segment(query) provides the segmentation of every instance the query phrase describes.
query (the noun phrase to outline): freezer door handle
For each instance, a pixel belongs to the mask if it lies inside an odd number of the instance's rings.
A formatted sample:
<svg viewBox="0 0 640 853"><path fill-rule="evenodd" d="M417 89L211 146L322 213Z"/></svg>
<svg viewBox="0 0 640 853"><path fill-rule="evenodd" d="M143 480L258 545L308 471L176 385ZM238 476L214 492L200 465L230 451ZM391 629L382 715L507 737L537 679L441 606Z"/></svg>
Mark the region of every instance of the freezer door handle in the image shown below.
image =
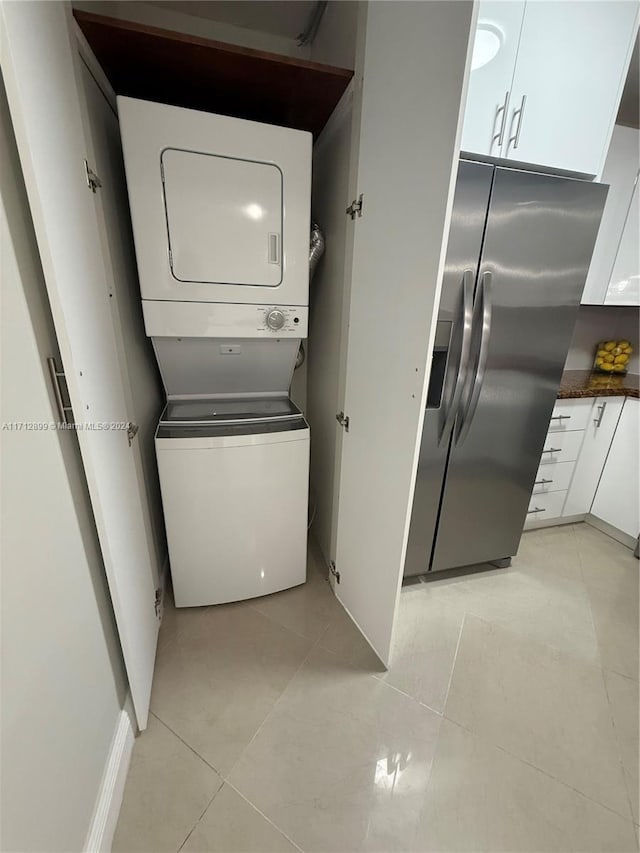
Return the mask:
<svg viewBox="0 0 640 853"><path fill-rule="evenodd" d="M466 269L463 274L460 310L461 337L460 354L450 401L446 406L438 439L439 445L448 436L461 401L469 359L473 318L473 304L474 270Z"/></svg>
<svg viewBox="0 0 640 853"><path fill-rule="evenodd" d="M478 403L483 384L487 361L491 328L492 310L491 294L492 284L492 275L491 271L485 271L481 277L474 315L473 326L481 322L480 341L475 375L464 413L461 419L456 440L456 445L461 445L467 437Z"/></svg>

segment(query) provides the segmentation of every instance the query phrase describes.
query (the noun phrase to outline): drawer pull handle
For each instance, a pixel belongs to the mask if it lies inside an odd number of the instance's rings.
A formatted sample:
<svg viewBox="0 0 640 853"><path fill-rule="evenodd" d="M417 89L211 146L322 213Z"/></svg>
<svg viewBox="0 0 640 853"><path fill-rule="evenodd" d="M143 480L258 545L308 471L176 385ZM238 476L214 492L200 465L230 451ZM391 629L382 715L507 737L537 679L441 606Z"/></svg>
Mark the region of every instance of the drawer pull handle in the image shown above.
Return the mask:
<svg viewBox="0 0 640 853"><path fill-rule="evenodd" d="M598 408L598 414L594 421L596 428L599 428L601 425L605 409L606 409L606 402L602 402L604 403L599 404L597 408Z"/></svg>
<svg viewBox="0 0 640 853"><path fill-rule="evenodd" d="M548 484L553 482L553 479L546 479L542 479L537 481L535 481L534 485L543 485Z"/></svg>
<svg viewBox="0 0 640 853"><path fill-rule="evenodd" d="M538 513L546 511L546 508L541 508L535 507L535 508L528 510L527 514Z"/></svg>
<svg viewBox="0 0 640 853"><path fill-rule="evenodd" d="M561 452L561 448L550 448L542 451L542 453L554 453Z"/></svg>
<svg viewBox="0 0 640 853"><path fill-rule="evenodd" d="M568 415L558 415L556 416L552 416L550 420L552 421L555 420L569 419L572 417Z"/></svg>

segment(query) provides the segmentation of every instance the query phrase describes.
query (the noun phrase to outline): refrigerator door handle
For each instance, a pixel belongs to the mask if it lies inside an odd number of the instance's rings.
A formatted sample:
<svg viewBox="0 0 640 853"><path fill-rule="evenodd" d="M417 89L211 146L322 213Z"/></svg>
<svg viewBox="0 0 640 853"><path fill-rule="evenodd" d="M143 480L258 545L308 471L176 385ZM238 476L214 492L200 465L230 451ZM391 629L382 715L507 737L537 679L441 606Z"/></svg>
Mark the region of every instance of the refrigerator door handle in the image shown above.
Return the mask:
<svg viewBox="0 0 640 853"><path fill-rule="evenodd" d="M447 437L455 419L462 395L469 361L473 320L473 307L474 269L465 269L463 274L460 313L460 319L462 330L460 353L456 374L450 401L446 407L443 420L438 439L438 445Z"/></svg>
<svg viewBox="0 0 640 853"><path fill-rule="evenodd" d="M481 315L481 329L480 342L475 375L466 407L461 419L455 445L461 445L467 437L478 403L483 383L487 363L492 315L491 291L492 287L492 275L491 271L485 271L481 277L476 309ZM474 315L474 326L477 322Z"/></svg>

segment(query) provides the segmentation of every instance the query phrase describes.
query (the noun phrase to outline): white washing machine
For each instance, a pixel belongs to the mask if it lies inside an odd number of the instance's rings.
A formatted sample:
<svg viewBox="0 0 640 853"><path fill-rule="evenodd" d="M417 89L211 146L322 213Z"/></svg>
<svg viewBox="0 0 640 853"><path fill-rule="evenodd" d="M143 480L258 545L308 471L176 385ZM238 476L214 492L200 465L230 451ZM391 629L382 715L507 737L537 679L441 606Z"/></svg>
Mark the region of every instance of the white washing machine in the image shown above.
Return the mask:
<svg viewBox="0 0 640 853"><path fill-rule="evenodd" d="M301 414L285 395L251 398L170 400L157 428L156 448L175 600L177 607L225 603L265 595L306 582L308 472L309 468L309 428Z"/></svg>
<svg viewBox="0 0 640 853"><path fill-rule="evenodd" d="M136 251L143 300L204 303L217 302L265 306L308 306L311 163L311 133L118 96L118 108Z"/></svg>

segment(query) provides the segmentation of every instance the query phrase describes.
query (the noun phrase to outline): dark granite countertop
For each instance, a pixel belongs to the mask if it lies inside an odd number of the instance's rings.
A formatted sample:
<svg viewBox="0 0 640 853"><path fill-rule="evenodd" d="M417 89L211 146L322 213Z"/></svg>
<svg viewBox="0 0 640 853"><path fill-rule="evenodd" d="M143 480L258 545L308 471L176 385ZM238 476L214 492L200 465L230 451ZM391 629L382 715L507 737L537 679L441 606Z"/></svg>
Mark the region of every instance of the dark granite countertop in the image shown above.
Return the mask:
<svg viewBox="0 0 640 853"><path fill-rule="evenodd" d="M613 375L594 373L588 370L568 370L563 373L559 390L557 395L558 399L584 398L606 396L624 396L640 398L640 378L639 374Z"/></svg>

